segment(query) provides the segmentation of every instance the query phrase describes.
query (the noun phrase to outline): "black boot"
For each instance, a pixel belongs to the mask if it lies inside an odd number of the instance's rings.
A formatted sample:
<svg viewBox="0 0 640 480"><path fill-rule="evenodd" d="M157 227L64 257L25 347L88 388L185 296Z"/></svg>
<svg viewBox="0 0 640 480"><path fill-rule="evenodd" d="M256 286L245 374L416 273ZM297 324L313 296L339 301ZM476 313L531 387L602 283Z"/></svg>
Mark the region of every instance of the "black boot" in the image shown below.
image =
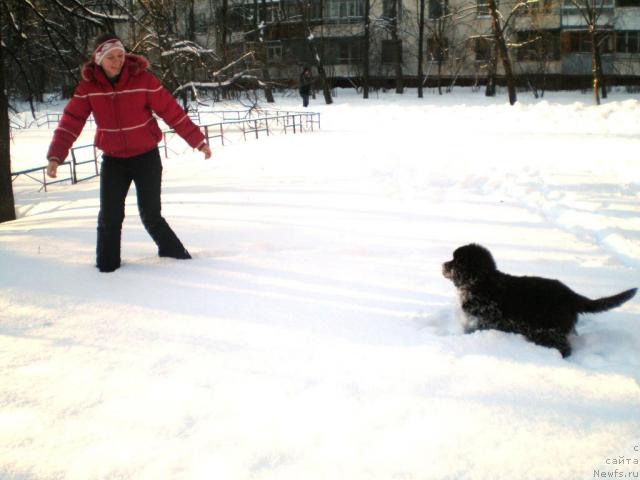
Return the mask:
<svg viewBox="0 0 640 480"><path fill-rule="evenodd" d="M112 272L119 268L121 264L121 230L109 230L99 227L98 228L98 232L96 254L96 265L100 272Z"/></svg>
<svg viewBox="0 0 640 480"><path fill-rule="evenodd" d="M145 225L147 228L148 232L158 247L158 255L161 257L166 257L180 259L190 259L192 258L177 236L162 216L159 222L152 226Z"/></svg>
<svg viewBox="0 0 640 480"><path fill-rule="evenodd" d="M178 259L190 259L192 258L188 251L183 247L182 246L182 250L177 250L168 252L159 250L158 255L161 257L166 257Z"/></svg>

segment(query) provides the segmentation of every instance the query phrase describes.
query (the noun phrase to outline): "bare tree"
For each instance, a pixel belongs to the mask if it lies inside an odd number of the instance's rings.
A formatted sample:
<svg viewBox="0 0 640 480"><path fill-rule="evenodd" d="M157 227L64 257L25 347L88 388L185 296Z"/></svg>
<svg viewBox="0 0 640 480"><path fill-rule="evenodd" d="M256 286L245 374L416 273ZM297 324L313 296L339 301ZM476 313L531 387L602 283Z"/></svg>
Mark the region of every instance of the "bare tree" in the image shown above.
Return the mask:
<svg viewBox="0 0 640 480"><path fill-rule="evenodd" d="M424 74L423 70L424 60L424 47L425 15L425 8L426 0L419 0L419 4L418 47L418 98L423 98L423 78Z"/></svg>
<svg viewBox="0 0 640 480"><path fill-rule="evenodd" d="M430 3L430 20L428 25L429 39L428 57L437 65L436 77L438 92L442 95L442 72L445 62L449 56L450 45L449 40L452 36L452 30L454 22L460 20L460 12L456 10L450 11L447 0L432 0Z"/></svg>
<svg viewBox="0 0 640 480"><path fill-rule="evenodd" d="M485 89L485 96L492 97L496 95L497 83L497 67L499 55L496 43L493 36L490 37L492 41L488 42L488 48L489 56L487 66L487 77Z"/></svg>
<svg viewBox="0 0 640 480"><path fill-rule="evenodd" d="M256 30L258 34L259 46L259 59L261 66L262 75L264 86L265 97L268 103L273 103L275 102L272 91L271 82L268 65L268 52L265 35L267 28L267 13L266 0L261 0L260 17L260 22L258 23L258 17L256 14Z"/></svg>
<svg viewBox="0 0 640 480"><path fill-rule="evenodd" d="M497 6L496 0L488 0L488 5L492 21L492 30L497 52L496 58L499 57L502 61L505 77L507 84L509 101L512 106L517 102L516 84L511 61L509 54L505 37L505 30L502 23L502 18Z"/></svg>
<svg viewBox="0 0 640 480"><path fill-rule="evenodd" d="M138 26L145 31L137 44L130 46L134 52L146 55L156 69L161 81L171 89L177 88L183 83L180 78L184 70L184 57L189 54L181 49L181 45L177 42L185 38L179 38L177 33L178 29L177 13L174 0L139 0L138 4L142 11L138 19ZM185 50L188 48L185 43Z"/></svg>
<svg viewBox="0 0 640 480"><path fill-rule="evenodd" d="M371 27L371 20L370 16L371 6L371 0L364 0L364 12L363 14L364 28L362 44L363 72L363 99L369 99L370 77L370 49Z"/></svg>
<svg viewBox="0 0 640 480"><path fill-rule="evenodd" d="M389 18L389 32L391 37L393 48L393 62L395 73L396 93L401 94L404 92L404 79L402 67L402 42L399 33L399 16L402 4L400 0L391 0L391 8Z"/></svg>
<svg viewBox="0 0 640 480"><path fill-rule="evenodd" d="M554 1L550 0L539 1L535 0L527 0L526 15L521 17L515 43L508 44L510 49L515 49L520 69L518 76L525 81L536 98L544 96L548 69L551 61L560 59L560 38L558 33L545 27L545 19L554 7Z"/></svg>
<svg viewBox="0 0 640 480"><path fill-rule="evenodd" d="M0 50L0 64L1 68L0 77L0 222L10 221L16 219L12 182L10 152L10 128L8 114L8 101L6 93L5 82L4 53L4 46ZM0 21L3 26L5 23L6 12L4 8L0 8ZM4 39L0 29L0 43Z"/></svg>
<svg viewBox="0 0 640 480"><path fill-rule="evenodd" d="M61 85L76 85L78 74L78 67L84 57L88 40L96 31L112 28L114 23L127 18L125 11L114 15L117 5L107 5L107 9L89 8L88 3L77 0L4 0L0 3L2 70L0 101L0 190L0 222L15 218L13 193L11 185L10 130L8 119L8 92L19 97L23 96L31 102L32 112L36 112L32 103L41 99L46 88Z"/></svg>
<svg viewBox="0 0 640 480"><path fill-rule="evenodd" d="M229 15L229 0L222 0L218 13L218 23L217 21L218 38L217 42L219 54L223 64L226 64L228 60Z"/></svg>
<svg viewBox="0 0 640 480"><path fill-rule="evenodd" d="M181 96L184 108L188 110L189 100L198 100L198 88L213 88L211 72L220 71L223 62L213 49L207 48L195 41L195 33L194 12L191 12L192 0L138 0L141 10L136 27L141 31L138 43L132 46L134 51L148 57L162 82L177 95ZM180 28L183 20L186 28Z"/></svg>
<svg viewBox="0 0 640 480"><path fill-rule="evenodd" d="M602 43L606 41L607 34L600 29L600 20L606 8L611 4L605 0L571 0L571 2L576 8L586 24L588 35L590 39L591 48L592 76L592 85L594 100L598 106L600 103L600 93L604 99L607 97L607 93L602 65L601 50Z"/></svg>

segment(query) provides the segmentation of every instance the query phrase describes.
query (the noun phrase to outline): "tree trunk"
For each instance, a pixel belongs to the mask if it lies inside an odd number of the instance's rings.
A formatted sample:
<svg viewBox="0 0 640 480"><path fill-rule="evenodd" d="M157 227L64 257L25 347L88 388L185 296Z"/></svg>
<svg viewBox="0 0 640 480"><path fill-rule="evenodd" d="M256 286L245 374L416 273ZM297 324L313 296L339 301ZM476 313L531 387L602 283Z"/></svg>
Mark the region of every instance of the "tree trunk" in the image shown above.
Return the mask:
<svg viewBox="0 0 640 480"><path fill-rule="evenodd" d="M425 13L425 6L426 0L420 0L419 9L420 9L419 13L418 54L418 98L423 98L423 82L424 46L424 35Z"/></svg>
<svg viewBox="0 0 640 480"><path fill-rule="evenodd" d="M324 99L326 104L332 104L333 102L331 92L326 75L322 62L318 60L316 64L316 69L317 67L319 77L320 77L323 90ZM313 50L317 52L314 45Z"/></svg>
<svg viewBox="0 0 640 480"><path fill-rule="evenodd" d="M10 153L10 127L8 115L8 100L6 94L4 56L4 48L0 47L0 88L0 222L10 221L16 219L12 183ZM4 16L3 9L0 7L0 24L4 25ZM0 45L2 40L0 31Z"/></svg>
<svg viewBox="0 0 640 480"><path fill-rule="evenodd" d="M265 96L267 103L276 103L274 98L273 93L271 86L271 81L267 63L265 57L264 61L262 71L263 80L265 84L264 90L265 92ZM266 57L267 55L265 52L264 56Z"/></svg>
<svg viewBox="0 0 640 480"><path fill-rule="evenodd" d="M485 96L492 97L496 96L496 83L497 67L498 55L497 46L494 42L493 51L489 63L487 77L487 83L485 91Z"/></svg>
<svg viewBox="0 0 640 480"><path fill-rule="evenodd" d="M602 59L600 51L599 37L598 32L594 30L592 47L593 55L594 62L601 94L601 98L606 99L607 97L607 92L605 79L603 70Z"/></svg>
<svg viewBox="0 0 640 480"><path fill-rule="evenodd" d="M129 20L129 46L137 45L136 23L136 18L132 15ZM133 13L134 10L134 0L128 0L128 10Z"/></svg>
<svg viewBox="0 0 640 480"><path fill-rule="evenodd" d="M598 66L600 75L600 79L601 89L602 98L605 99L607 98L607 91L605 78L602 61L600 48L600 44L598 42L596 53L598 61Z"/></svg>
<svg viewBox="0 0 640 480"><path fill-rule="evenodd" d="M188 40L195 42L195 19L194 4L194 0L188 0L187 19L187 23L186 34Z"/></svg>
<svg viewBox="0 0 640 480"><path fill-rule="evenodd" d="M401 0L392 0L392 14L391 37L394 43L395 52L394 55L395 79L396 83L396 93L401 95L404 91L404 81L402 69L402 45L398 33L398 28L399 24L398 19L399 13L398 4L400 4Z"/></svg>
<svg viewBox="0 0 640 480"><path fill-rule="evenodd" d="M600 80L599 63L600 57L598 54L598 47L596 41L595 27L591 26L589 30L590 31L590 35L592 47L592 74L593 90L594 98L596 105L600 105Z"/></svg>
<svg viewBox="0 0 640 480"><path fill-rule="evenodd" d="M515 104L517 100L515 81L511 61L509 57L503 30L500 21L500 19L495 0L488 0L492 18L492 26L498 51L502 60L503 67L506 79L508 91L509 101L511 105Z"/></svg>
<svg viewBox="0 0 640 480"><path fill-rule="evenodd" d="M364 29L362 53L363 57L363 99L369 99L369 84L370 80L369 76L370 62L369 54L370 44L370 0L364 0Z"/></svg>
<svg viewBox="0 0 640 480"><path fill-rule="evenodd" d="M229 14L229 0L222 0L220 10L219 38L219 46L222 63L222 65L228 65L228 54L227 47L229 28Z"/></svg>
<svg viewBox="0 0 640 480"><path fill-rule="evenodd" d="M266 4L266 0L261 0L261 23L259 31L259 38L261 46L260 51L260 60L263 80L265 85L264 89L266 101L269 103L275 103L275 102L271 86L271 81L268 66L268 51L265 37L267 13Z"/></svg>

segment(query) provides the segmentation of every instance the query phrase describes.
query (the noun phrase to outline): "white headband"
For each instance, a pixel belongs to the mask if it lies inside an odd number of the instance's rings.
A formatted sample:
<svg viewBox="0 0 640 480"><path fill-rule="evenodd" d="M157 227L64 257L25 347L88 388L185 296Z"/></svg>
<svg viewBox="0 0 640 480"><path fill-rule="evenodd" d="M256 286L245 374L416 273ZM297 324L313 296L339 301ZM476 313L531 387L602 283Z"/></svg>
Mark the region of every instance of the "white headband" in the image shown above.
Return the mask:
<svg viewBox="0 0 640 480"><path fill-rule="evenodd" d="M97 65L100 65L107 54L112 51L115 50L125 51L124 45L122 43L119 39L111 39L104 42L97 47L94 52L94 60Z"/></svg>

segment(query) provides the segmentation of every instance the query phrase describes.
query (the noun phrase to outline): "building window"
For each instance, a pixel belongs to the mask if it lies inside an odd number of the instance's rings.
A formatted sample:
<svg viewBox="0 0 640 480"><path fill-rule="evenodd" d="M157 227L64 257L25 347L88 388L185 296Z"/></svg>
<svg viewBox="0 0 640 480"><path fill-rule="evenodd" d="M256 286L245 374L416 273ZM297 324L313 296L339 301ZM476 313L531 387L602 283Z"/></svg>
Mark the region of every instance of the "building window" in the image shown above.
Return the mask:
<svg viewBox="0 0 640 480"><path fill-rule="evenodd" d="M614 7L614 0L597 0L595 11L601 11L605 9L610 9ZM562 5L564 9L577 9L576 5L574 4L573 0L563 0ZM578 0L578 6L584 5L582 1Z"/></svg>
<svg viewBox="0 0 640 480"><path fill-rule="evenodd" d="M253 19L251 10L243 6L236 6L229 9L229 17L228 19L229 23L228 28L232 30L240 30L245 27L243 26L252 25Z"/></svg>
<svg viewBox="0 0 640 480"><path fill-rule="evenodd" d="M282 44L279 42L267 42L267 56L268 60L273 61L278 61L282 60L283 52Z"/></svg>
<svg viewBox="0 0 640 480"><path fill-rule="evenodd" d="M429 0L429 19L437 19L449 13L448 0Z"/></svg>
<svg viewBox="0 0 640 480"><path fill-rule="evenodd" d="M570 43L570 53L591 53L591 42L589 37L586 32L573 32L569 33Z"/></svg>
<svg viewBox="0 0 640 480"><path fill-rule="evenodd" d="M362 37L335 37L333 38L323 38L322 42L319 46L319 48L323 62L327 65L345 65L360 64L362 60L361 54L362 50Z"/></svg>
<svg viewBox="0 0 640 480"><path fill-rule="evenodd" d="M357 64L361 63L361 38L356 38L354 39L344 40L339 43L339 53L337 63L342 64Z"/></svg>
<svg viewBox="0 0 640 480"><path fill-rule="evenodd" d="M195 18L195 29L194 33L197 34L201 35L206 34L208 29L209 23L208 18L204 15L196 15Z"/></svg>
<svg viewBox="0 0 640 480"><path fill-rule="evenodd" d="M532 1L526 2L525 8L521 9L520 13L524 15L528 14L530 15L551 14L552 11L554 0L538 0L536 1Z"/></svg>
<svg viewBox="0 0 640 480"><path fill-rule="evenodd" d="M309 16L311 20L322 20L323 16L323 1L321 0L311 0L311 4L310 8L311 8L310 14Z"/></svg>
<svg viewBox="0 0 640 480"><path fill-rule="evenodd" d="M592 47L591 35L586 31L562 32L562 46L563 53L591 53ZM600 32L598 35L598 42L600 49L600 53L607 54L612 52L612 34L609 32Z"/></svg>
<svg viewBox="0 0 640 480"><path fill-rule="evenodd" d="M279 4L274 4L266 6L266 23L276 23L283 20L283 13L281 9Z"/></svg>
<svg viewBox="0 0 640 480"><path fill-rule="evenodd" d="M492 49L493 43L486 38L475 38L475 55L476 61L481 61L485 62L490 60L492 57Z"/></svg>
<svg viewBox="0 0 640 480"><path fill-rule="evenodd" d="M480 17L487 17L491 14L488 0L476 0L476 6L477 16ZM496 7L498 7L498 3L497 0L496 1Z"/></svg>
<svg viewBox="0 0 640 480"><path fill-rule="evenodd" d="M360 18L363 16L363 0L328 0L325 6L326 18L331 19Z"/></svg>
<svg viewBox="0 0 640 480"><path fill-rule="evenodd" d="M315 63L315 58L310 48L306 39L288 39L284 43L283 53L287 59L292 58L299 64L311 65ZM318 43L317 47L322 60L325 64L329 64L326 58L325 52L322 49L322 43Z"/></svg>
<svg viewBox="0 0 640 480"><path fill-rule="evenodd" d="M292 19L299 18L301 11L301 6L306 18L310 20L322 20L322 0L303 0L301 5L297 0L289 1L291 0L283 2L281 9L282 13L282 19Z"/></svg>
<svg viewBox="0 0 640 480"><path fill-rule="evenodd" d="M282 8L281 6L282 16L283 20L298 16L300 15L300 8L296 2L291 2L287 1L282 3Z"/></svg>
<svg viewBox="0 0 640 480"><path fill-rule="evenodd" d="M448 59L448 39L444 38L438 40L432 37L427 40L427 51L428 59L434 61L440 61Z"/></svg>
<svg viewBox="0 0 640 480"><path fill-rule="evenodd" d="M382 63L392 64L398 62L396 61L402 62L402 44L401 40L396 41L392 40L382 40ZM397 60L398 53L400 58Z"/></svg>
<svg viewBox="0 0 640 480"><path fill-rule="evenodd" d="M517 40L520 45L516 50L518 60L529 61L543 61L560 60L560 38L558 32L546 31L522 31L517 33Z"/></svg>
<svg viewBox="0 0 640 480"><path fill-rule="evenodd" d="M538 50L541 39L537 34L537 32L526 31L517 32L517 37L519 45L516 51L518 60L524 61L528 60L533 61L540 59L540 56Z"/></svg>
<svg viewBox="0 0 640 480"><path fill-rule="evenodd" d="M391 18L397 10L397 0L383 0L383 12L382 16L385 18Z"/></svg>
<svg viewBox="0 0 640 480"><path fill-rule="evenodd" d="M640 7L640 0L617 0L616 4L617 4L618 7Z"/></svg>
<svg viewBox="0 0 640 480"><path fill-rule="evenodd" d="M633 53L635 54L640 53L640 31L620 31L616 33L616 53Z"/></svg>

